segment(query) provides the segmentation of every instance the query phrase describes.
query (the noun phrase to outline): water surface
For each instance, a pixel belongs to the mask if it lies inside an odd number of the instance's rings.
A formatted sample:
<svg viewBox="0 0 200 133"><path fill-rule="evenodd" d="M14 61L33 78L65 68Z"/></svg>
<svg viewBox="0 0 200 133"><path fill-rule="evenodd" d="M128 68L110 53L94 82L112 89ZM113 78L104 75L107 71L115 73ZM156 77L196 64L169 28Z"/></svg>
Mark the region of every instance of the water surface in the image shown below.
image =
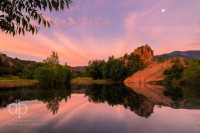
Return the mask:
<svg viewBox="0 0 200 133"><path fill-rule="evenodd" d="M46 87L40 87L38 86L32 87L5 88L0 90L0 132L3 133L11 132L24 133L28 132L31 133L51 133L55 132L60 133L74 133L78 132L89 133L108 133L112 132L119 133L170 133L200 133L200 91L196 88L192 89L190 88L169 87L165 88L160 86L141 84L128 84L127 86L120 84L111 84L109 85L73 85L70 87L61 86L52 88ZM27 112L25 114L21 114L19 119L18 116L9 112L15 112L16 108L10 105L16 104L16 100L20 101L18 103L27 105ZM20 106L21 113L26 110L25 106Z"/></svg>

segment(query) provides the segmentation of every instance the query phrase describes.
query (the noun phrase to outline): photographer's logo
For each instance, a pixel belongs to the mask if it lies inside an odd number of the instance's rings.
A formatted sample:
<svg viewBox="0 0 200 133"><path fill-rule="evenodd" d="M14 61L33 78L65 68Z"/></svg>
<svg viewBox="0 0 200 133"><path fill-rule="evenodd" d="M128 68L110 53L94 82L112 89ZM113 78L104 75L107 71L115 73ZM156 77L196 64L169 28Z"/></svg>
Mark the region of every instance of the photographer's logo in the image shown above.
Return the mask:
<svg viewBox="0 0 200 133"><path fill-rule="evenodd" d="M15 115L19 116L17 117L20 118L21 118L21 115L26 114L28 109L27 110L27 105L20 102L20 100L16 100L16 103L11 104L8 106L8 110L10 114Z"/></svg>

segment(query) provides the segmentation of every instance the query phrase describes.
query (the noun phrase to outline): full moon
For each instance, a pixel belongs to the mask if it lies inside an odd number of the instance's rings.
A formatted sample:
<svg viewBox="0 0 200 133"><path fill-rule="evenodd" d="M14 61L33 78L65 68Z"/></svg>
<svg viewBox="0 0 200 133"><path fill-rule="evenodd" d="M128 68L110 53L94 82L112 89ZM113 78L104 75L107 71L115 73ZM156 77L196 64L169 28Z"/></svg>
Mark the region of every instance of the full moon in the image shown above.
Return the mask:
<svg viewBox="0 0 200 133"><path fill-rule="evenodd" d="M162 9L163 14L165 11L165 9Z"/></svg>

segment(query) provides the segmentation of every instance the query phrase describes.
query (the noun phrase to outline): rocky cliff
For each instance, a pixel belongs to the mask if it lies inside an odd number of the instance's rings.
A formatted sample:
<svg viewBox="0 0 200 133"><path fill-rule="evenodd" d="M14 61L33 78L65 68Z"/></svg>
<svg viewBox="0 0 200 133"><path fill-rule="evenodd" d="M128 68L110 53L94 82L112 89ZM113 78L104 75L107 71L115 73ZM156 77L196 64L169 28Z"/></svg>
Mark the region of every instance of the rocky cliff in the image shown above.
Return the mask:
<svg viewBox="0 0 200 133"><path fill-rule="evenodd" d="M147 43L145 46L137 47L139 48L135 49L133 53L136 55L139 55L140 59L142 60L144 64L149 64L154 60L154 56L153 51L149 45L148 47Z"/></svg>

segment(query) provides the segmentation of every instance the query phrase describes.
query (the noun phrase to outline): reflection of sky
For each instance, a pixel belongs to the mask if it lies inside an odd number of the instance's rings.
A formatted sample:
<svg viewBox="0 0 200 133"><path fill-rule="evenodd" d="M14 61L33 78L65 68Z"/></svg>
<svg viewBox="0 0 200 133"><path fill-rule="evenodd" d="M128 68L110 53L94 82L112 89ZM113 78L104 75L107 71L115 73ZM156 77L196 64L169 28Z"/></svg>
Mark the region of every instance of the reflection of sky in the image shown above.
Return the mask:
<svg viewBox="0 0 200 133"><path fill-rule="evenodd" d="M108 132L125 133L139 132L148 133L170 133L198 133L200 130L200 111L198 110L172 109L168 107L154 108L154 112L148 119L137 116L137 115L121 106L116 106L112 107L106 104L95 104L88 101L84 94L72 94L72 97L66 103L62 100L58 113L53 116L51 112L46 109L46 105L44 103L35 101L29 102L25 102L28 106L28 113L24 115L19 119L15 116L9 114L7 109L0 110L0 132L18 132L23 133L30 132L57 132L62 133L68 132L72 133L75 132L104 133ZM32 124L26 125L17 126L11 125L24 121L32 121Z"/></svg>
<svg viewBox="0 0 200 133"><path fill-rule="evenodd" d="M199 14L200 8L200 0L118 0L73 0L73 4L70 5L70 9L62 12L49 14L51 13L46 12L44 14L47 19L54 22L51 28L40 31L38 35L34 36L28 35L25 37L20 37L18 36L14 38L1 32L0 37L0 45L1 51L7 53L11 56L16 56L25 59L42 60L54 50L59 53L62 62L67 62L68 64L73 66L78 65L86 65L89 59L106 59L108 56L113 55L117 57L122 56L123 54L132 52L136 47L148 43L154 50L155 54L160 54L177 50L185 50L200 49L200 39L199 34L200 18ZM163 14L162 9L166 9Z"/></svg>

